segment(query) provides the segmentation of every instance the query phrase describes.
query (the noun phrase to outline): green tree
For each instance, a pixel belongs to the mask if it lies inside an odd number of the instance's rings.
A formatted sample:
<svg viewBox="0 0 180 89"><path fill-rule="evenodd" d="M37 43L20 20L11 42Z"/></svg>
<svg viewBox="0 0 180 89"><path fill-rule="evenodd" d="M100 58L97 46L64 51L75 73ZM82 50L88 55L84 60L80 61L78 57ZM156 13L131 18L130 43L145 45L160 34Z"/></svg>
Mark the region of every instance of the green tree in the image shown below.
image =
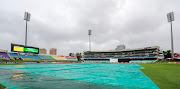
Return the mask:
<svg viewBox="0 0 180 89"><path fill-rule="evenodd" d="M171 58L171 50L167 50L167 58Z"/></svg>
<svg viewBox="0 0 180 89"><path fill-rule="evenodd" d="M168 51L163 51L164 57L167 58L171 58L171 50L166 50Z"/></svg>
<svg viewBox="0 0 180 89"><path fill-rule="evenodd" d="M76 53L76 54L78 61L81 60L82 56L81 57L81 53Z"/></svg>
<svg viewBox="0 0 180 89"><path fill-rule="evenodd" d="M174 55L178 55L178 53L174 53Z"/></svg>
<svg viewBox="0 0 180 89"><path fill-rule="evenodd" d="M72 53L69 53L69 56L72 56Z"/></svg>

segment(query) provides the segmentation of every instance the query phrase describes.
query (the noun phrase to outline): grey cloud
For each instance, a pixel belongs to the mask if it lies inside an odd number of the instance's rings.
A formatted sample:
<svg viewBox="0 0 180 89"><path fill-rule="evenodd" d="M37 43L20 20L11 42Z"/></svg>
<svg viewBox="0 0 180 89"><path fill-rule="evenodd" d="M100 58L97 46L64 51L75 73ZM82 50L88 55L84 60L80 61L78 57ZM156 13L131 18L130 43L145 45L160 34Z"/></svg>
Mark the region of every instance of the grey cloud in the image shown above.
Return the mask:
<svg viewBox="0 0 180 89"><path fill-rule="evenodd" d="M28 24L28 45L35 46L42 48L58 48L58 54L68 55L68 53L73 52L80 52L88 50L88 37L87 32L90 28L93 33L91 37L92 43L92 50L108 50L115 49L117 45L121 44L125 44L129 48L134 48L141 47L158 45L165 50L170 49L170 30L169 23L167 23L166 14L171 11L175 11L175 21L173 25L175 49L176 52L180 52L180 49L178 48L179 42L179 28L178 24L180 20L179 16L180 14L179 9L178 0L153 0L149 1L139 0L105 0L101 1L97 0L52 0L40 0L36 1L30 0L18 0L14 1L8 0L2 0L0 11L1 14L0 19L0 29L1 35L0 41L4 41L0 46L3 49L10 49L10 42L24 44L25 22L23 18L24 11L29 11L32 15L31 20ZM6 36L6 38L3 37Z"/></svg>

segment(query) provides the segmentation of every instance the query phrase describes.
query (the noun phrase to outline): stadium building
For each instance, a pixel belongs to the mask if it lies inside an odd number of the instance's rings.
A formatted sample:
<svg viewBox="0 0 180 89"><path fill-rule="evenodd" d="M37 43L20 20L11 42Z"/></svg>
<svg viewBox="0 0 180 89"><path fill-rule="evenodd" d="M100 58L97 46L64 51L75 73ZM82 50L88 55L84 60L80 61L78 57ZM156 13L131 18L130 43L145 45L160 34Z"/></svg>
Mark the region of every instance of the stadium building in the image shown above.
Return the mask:
<svg viewBox="0 0 180 89"><path fill-rule="evenodd" d="M10 60L9 54L8 54L7 50L0 49L0 60Z"/></svg>
<svg viewBox="0 0 180 89"><path fill-rule="evenodd" d="M35 47L27 46L16 44L11 44L11 52L7 52L6 50L0 50L0 60L18 60L33 61L78 61L77 57L75 56L63 56L51 55L43 54L39 54L40 52L39 53L39 48Z"/></svg>
<svg viewBox="0 0 180 89"><path fill-rule="evenodd" d="M160 47L158 46L151 46L153 47L148 47L132 49L127 49L117 50L101 51L84 51L83 54L83 60L86 62L117 62L134 63L140 63L144 62L148 63L152 63L158 60L158 56L163 54L161 53L160 52Z"/></svg>

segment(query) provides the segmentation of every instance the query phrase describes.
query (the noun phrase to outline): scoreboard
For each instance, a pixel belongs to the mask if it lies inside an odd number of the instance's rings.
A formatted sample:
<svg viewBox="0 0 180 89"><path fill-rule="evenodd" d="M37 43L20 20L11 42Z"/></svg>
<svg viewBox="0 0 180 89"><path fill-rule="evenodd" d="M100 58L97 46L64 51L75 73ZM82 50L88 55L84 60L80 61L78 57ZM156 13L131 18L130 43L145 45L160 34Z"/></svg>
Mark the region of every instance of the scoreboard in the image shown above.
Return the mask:
<svg viewBox="0 0 180 89"><path fill-rule="evenodd" d="M27 46L16 44L11 43L11 50L12 52L16 52L29 53L39 54L39 49L40 48Z"/></svg>

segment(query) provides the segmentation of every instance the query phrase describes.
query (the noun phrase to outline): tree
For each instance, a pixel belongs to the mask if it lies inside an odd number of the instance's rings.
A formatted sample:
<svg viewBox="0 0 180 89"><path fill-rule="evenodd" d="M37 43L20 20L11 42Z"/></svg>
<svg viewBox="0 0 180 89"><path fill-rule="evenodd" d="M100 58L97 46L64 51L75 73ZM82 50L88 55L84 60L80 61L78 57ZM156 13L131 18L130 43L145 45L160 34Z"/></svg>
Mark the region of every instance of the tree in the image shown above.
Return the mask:
<svg viewBox="0 0 180 89"><path fill-rule="evenodd" d="M171 58L171 50L166 50L168 51L163 51L164 57L165 58Z"/></svg>
<svg viewBox="0 0 180 89"><path fill-rule="evenodd" d="M173 54L176 55L178 55L178 53Z"/></svg>
<svg viewBox="0 0 180 89"><path fill-rule="evenodd" d="M167 50L167 58L171 58L171 50Z"/></svg>
<svg viewBox="0 0 180 89"><path fill-rule="evenodd" d="M73 52L71 56L74 56L74 54Z"/></svg>
<svg viewBox="0 0 180 89"><path fill-rule="evenodd" d="M69 56L72 56L72 53L69 53Z"/></svg>
<svg viewBox="0 0 180 89"><path fill-rule="evenodd" d="M81 57L81 53L76 53L77 59L80 60L81 60L82 56Z"/></svg>

